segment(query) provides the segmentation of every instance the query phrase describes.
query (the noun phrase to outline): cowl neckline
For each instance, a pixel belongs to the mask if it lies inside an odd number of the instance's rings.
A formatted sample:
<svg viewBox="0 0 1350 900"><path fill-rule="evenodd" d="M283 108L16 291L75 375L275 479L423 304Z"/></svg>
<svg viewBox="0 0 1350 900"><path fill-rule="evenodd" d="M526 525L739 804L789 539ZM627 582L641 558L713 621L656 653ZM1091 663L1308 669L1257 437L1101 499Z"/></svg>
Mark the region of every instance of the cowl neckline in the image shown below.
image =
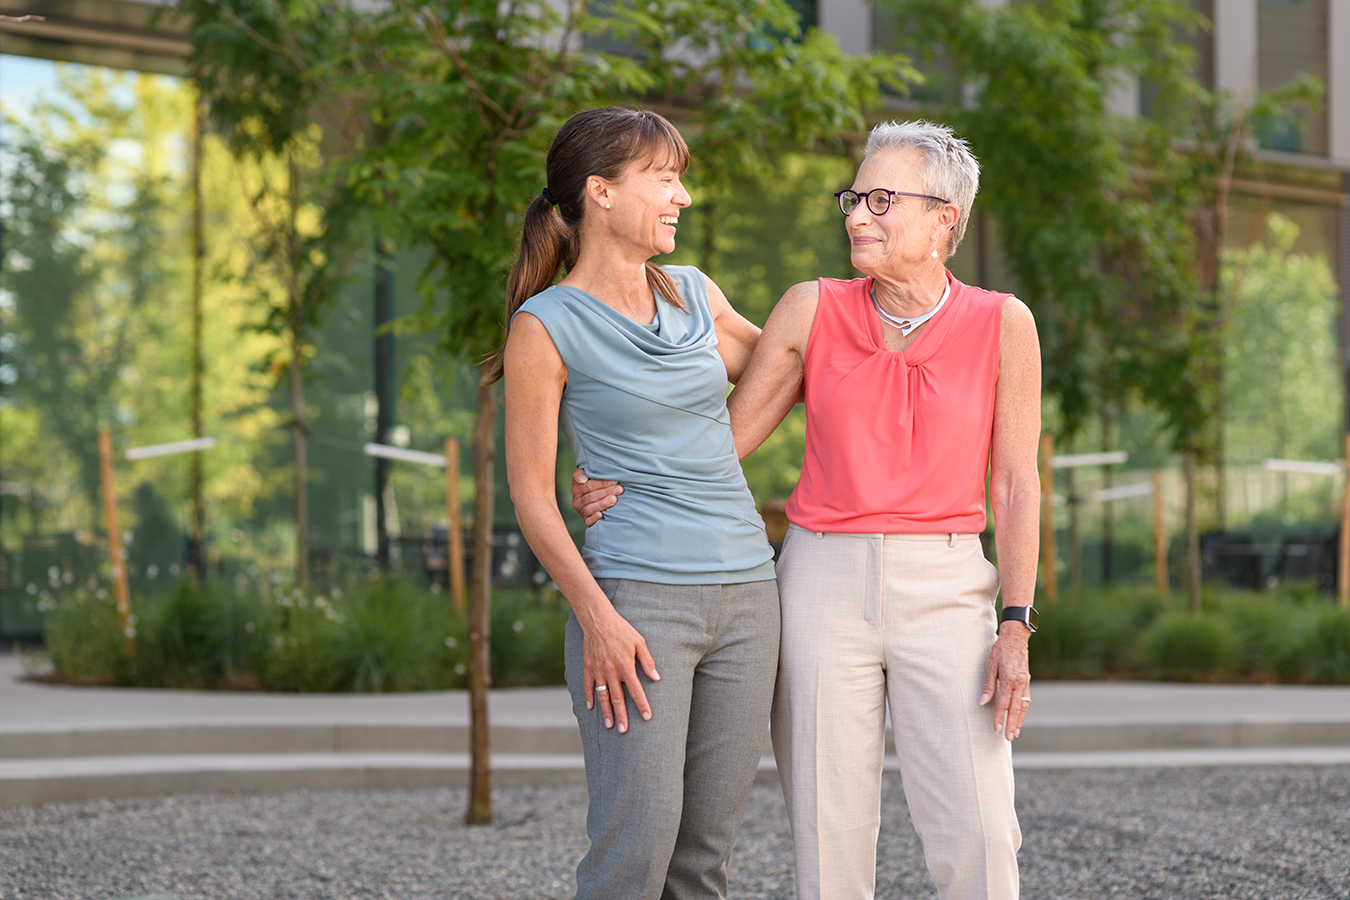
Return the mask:
<svg viewBox="0 0 1350 900"><path fill-rule="evenodd" d="M582 289L560 284L548 289L561 292L569 304L574 304L595 314L604 325L617 331L642 352L657 356L683 352L704 345L704 341L695 339L702 329L692 327L692 318L700 308L699 304L686 301L687 312L681 312L657 293L656 298L656 328L635 321L619 312L596 296Z"/></svg>

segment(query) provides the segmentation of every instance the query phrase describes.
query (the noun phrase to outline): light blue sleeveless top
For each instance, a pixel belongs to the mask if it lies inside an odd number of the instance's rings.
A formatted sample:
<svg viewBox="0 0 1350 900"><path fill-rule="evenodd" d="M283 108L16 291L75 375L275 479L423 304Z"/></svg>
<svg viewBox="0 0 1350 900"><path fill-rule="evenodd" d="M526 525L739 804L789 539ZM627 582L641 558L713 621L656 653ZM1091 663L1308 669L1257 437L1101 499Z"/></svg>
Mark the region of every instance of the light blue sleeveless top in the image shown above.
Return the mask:
<svg viewBox="0 0 1350 900"><path fill-rule="evenodd" d="M560 424L578 463L590 477L621 482L625 492L594 526L587 529L583 557L593 576L672 584L744 583L774 578L772 552L737 459L726 403L727 385L703 275L694 267L665 267L678 286L686 312L657 297L657 322L645 326L632 321L590 294L568 286L553 286L526 301L518 311L531 313L544 325L569 372L562 398Z"/></svg>

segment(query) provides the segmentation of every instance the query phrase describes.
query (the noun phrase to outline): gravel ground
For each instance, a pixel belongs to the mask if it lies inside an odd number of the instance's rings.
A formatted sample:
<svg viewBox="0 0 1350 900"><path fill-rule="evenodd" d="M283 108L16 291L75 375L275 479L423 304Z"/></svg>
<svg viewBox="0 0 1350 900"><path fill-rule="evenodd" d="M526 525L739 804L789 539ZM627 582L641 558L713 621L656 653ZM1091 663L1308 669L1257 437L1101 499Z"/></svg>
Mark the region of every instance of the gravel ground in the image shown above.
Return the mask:
<svg viewBox="0 0 1350 900"><path fill-rule="evenodd" d="M100 801L0 810L0 900L23 898L210 900L353 898L567 898L574 887L572 869L584 850L585 789L573 787L499 789L495 795L497 825L470 829L460 823L466 795L460 790L294 792L280 795L186 795L142 800ZM1232 768L1022 771L1018 776L1024 897L1065 900L1105 898L1350 900L1350 767L1236 767ZM732 897L791 899L792 867L784 806L777 786L756 786L731 866ZM881 898L934 898L897 778L886 776L877 896Z"/></svg>

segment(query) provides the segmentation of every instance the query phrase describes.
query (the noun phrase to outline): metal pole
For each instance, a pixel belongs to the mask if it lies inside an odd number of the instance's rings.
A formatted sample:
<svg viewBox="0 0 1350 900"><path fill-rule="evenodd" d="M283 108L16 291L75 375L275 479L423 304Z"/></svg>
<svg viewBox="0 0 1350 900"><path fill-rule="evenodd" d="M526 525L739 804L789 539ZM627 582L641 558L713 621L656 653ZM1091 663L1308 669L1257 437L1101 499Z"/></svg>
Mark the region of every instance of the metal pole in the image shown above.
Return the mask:
<svg viewBox="0 0 1350 900"><path fill-rule="evenodd" d="M464 584L465 580L462 529L462 517L458 486L460 463L460 451L458 439L452 437L445 440L446 472L446 498L448 518L447 539L447 561L450 590L454 610L459 615L463 615L465 608Z"/></svg>
<svg viewBox="0 0 1350 900"><path fill-rule="evenodd" d="M392 421L392 401L393 335L383 328L392 320L392 272L389 265L389 257L381 240L378 236L375 241L374 350L375 388L378 410L375 443L387 444ZM374 489L377 525L377 565L381 571L388 571L390 564L390 548L386 517L385 494L388 476L388 460L376 456L374 464Z"/></svg>
<svg viewBox="0 0 1350 900"><path fill-rule="evenodd" d="M1350 611L1350 206L1346 206L1342 218L1342 263L1340 268L1341 288L1341 351L1344 422L1344 481L1340 530L1338 569L1338 601L1341 609ZM1350 175L1346 175L1343 180L1344 188L1350 193Z"/></svg>
<svg viewBox="0 0 1350 900"><path fill-rule="evenodd" d="M1338 590L1338 602L1341 610L1350 610L1350 430L1344 437L1344 458L1347 462L1345 471L1339 546Z"/></svg>
<svg viewBox="0 0 1350 900"><path fill-rule="evenodd" d="M1162 469L1155 469L1152 474L1153 486L1153 530L1156 577L1156 586L1160 595L1165 596L1169 593L1169 580L1167 568L1167 542L1163 490L1164 474Z"/></svg>
<svg viewBox="0 0 1350 900"><path fill-rule="evenodd" d="M113 474L111 436L108 430L102 428L99 432L99 446L102 489L106 515L111 574L113 579L119 623L123 633L126 650L129 656L134 655L135 649L131 628L129 594L119 530Z"/></svg>
<svg viewBox="0 0 1350 900"><path fill-rule="evenodd" d="M1053 606L1057 600L1057 575L1055 569L1055 535L1053 509L1054 483L1051 461L1053 454L1053 436L1047 432L1042 439L1042 462L1041 477L1042 499L1041 517L1042 541L1042 562L1044 573L1044 588L1047 604Z"/></svg>

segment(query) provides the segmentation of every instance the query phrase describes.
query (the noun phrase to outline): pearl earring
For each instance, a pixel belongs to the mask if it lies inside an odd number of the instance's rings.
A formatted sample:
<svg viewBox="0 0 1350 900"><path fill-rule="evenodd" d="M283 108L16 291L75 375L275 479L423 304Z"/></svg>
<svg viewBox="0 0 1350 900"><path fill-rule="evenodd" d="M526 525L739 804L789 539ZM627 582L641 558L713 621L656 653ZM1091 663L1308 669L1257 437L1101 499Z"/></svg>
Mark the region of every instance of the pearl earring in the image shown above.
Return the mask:
<svg viewBox="0 0 1350 900"><path fill-rule="evenodd" d="M604 208L606 209L610 209L611 207L611 205L607 203Z"/></svg>
<svg viewBox="0 0 1350 900"><path fill-rule="evenodd" d="M935 246L931 253L931 257L934 259L938 259L938 254L936 248Z"/></svg>

